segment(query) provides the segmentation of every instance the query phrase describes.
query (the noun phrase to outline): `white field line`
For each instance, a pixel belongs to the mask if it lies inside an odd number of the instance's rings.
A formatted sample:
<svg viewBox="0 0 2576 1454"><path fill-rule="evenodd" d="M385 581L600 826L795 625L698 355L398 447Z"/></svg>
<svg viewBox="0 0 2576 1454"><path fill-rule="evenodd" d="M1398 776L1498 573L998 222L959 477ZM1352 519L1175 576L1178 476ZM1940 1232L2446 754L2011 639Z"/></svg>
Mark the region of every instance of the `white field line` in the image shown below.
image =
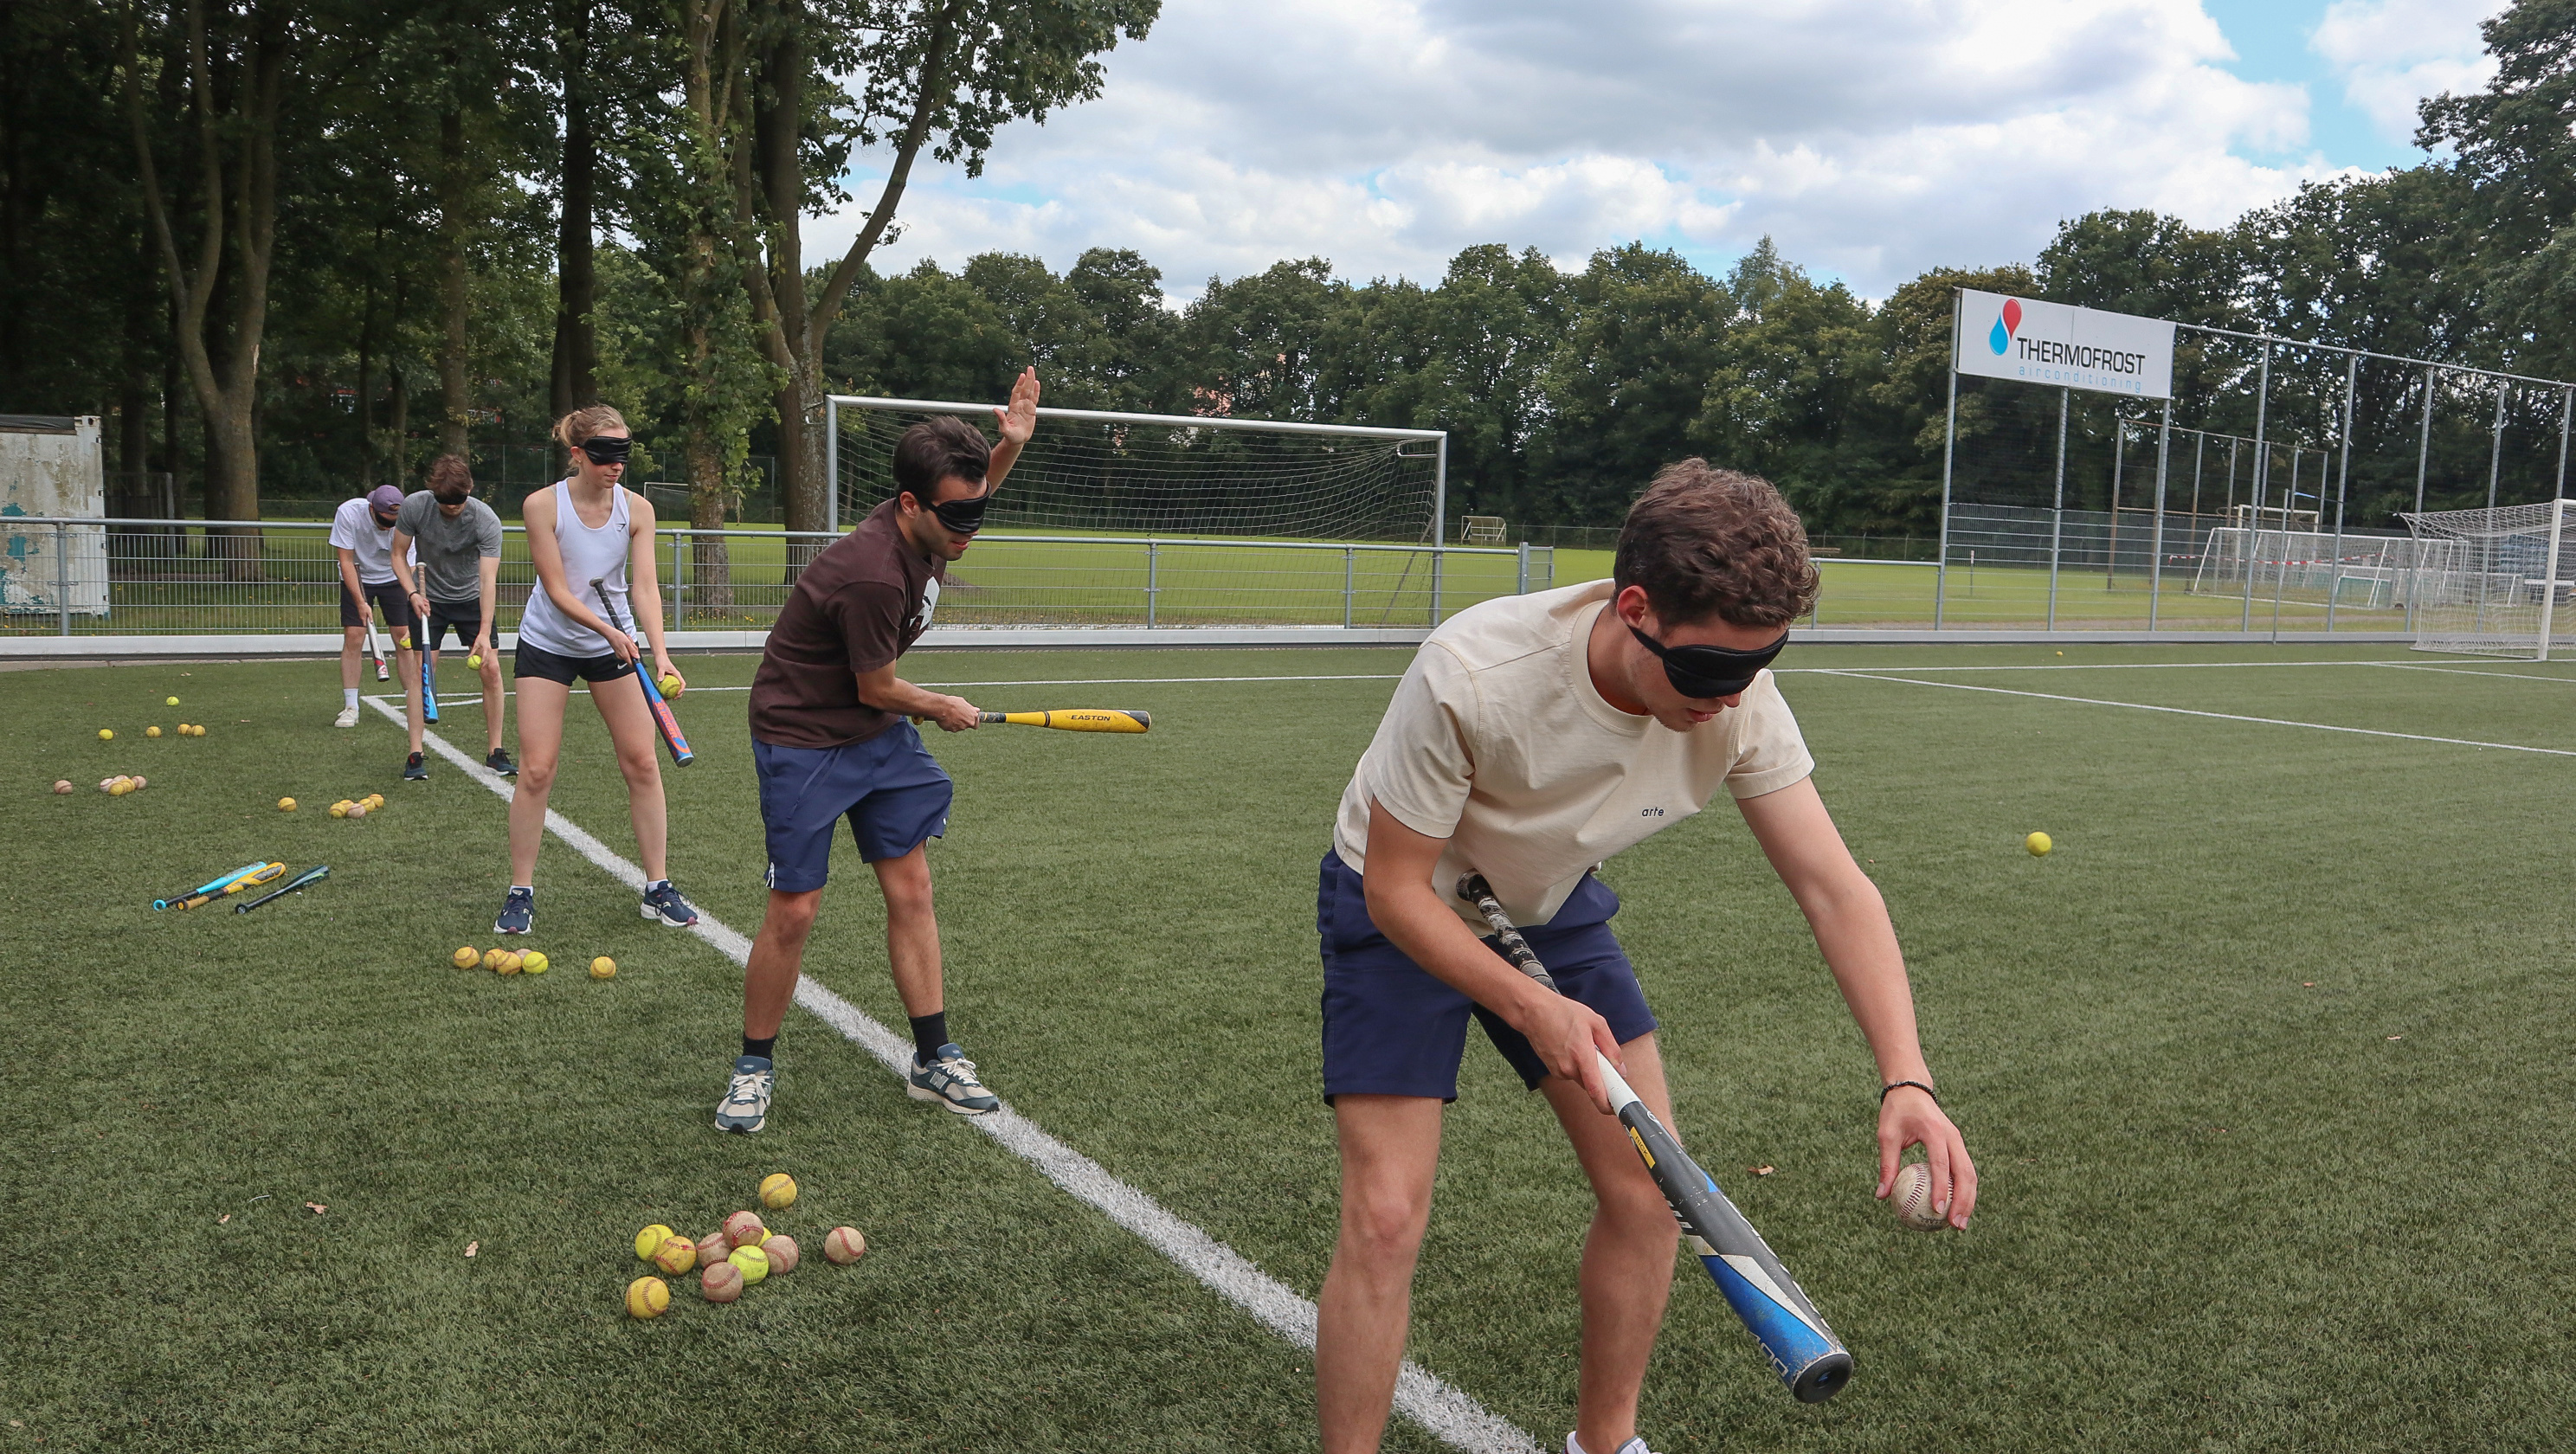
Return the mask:
<svg viewBox="0 0 2576 1454"><path fill-rule="evenodd" d="M1315 1346L1317 1307L1246 1259L1005 1105L994 1113L963 1119L1033 1165L1064 1191L1106 1215L1281 1337L1310 1354ZM1462 1450L1544 1454L1538 1440L1408 1359L1401 1365L1394 1406L1451 1446ZM911 1044L809 976L799 976L795 1001L901 1076L911 1056ZM641 870L556 811L548 809L547 828L607 875L640 894L645 881ZM424 734L424 744L505 801L512 797L512 785L433 732ZM746 964L752 941L704 912L691 932L740 966ZM382 697L368 697L371 706L400 725L404 708Z"/></svg>
<svg viewBox="0 0 2576 1454"><path fill-rule="evenodd" d="M2253 724L2282 726L2329 732L2576 758L2576 750L2569 750L2419 734L2143 704L1943 681L1933 681L1854 670L1833 670L1822 674L1946 689L2040 699L2074 704L2095 705Z"/></svg>
<svg viewBox="0 0 2576 1454"><path fill-rule="evenodd" d="M2576 684L2576 677L2539 675L2535 673L2504 671L2486 671L2464 666L2437 666L2403 662L2373 663L2402 670L2456 674L2487 678L2507 678L2569 684Z"/></svg>

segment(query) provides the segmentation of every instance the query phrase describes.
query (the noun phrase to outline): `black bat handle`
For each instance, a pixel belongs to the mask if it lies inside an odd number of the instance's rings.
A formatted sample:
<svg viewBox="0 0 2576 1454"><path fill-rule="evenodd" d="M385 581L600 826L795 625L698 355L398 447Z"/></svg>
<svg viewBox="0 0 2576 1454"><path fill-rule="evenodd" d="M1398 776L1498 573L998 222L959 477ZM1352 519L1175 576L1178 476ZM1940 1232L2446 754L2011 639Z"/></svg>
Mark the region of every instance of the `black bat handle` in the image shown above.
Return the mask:
<svg viewBox="0 0 2576 1454"><path fill-rule="evenodd" d="M1522 972L1554 993L1557 987L1552 977L1509 919L1482 874L1469 874L1461 878L1455 889L1459 897L1477 907L1485 916L1505 954Z"/></svg>

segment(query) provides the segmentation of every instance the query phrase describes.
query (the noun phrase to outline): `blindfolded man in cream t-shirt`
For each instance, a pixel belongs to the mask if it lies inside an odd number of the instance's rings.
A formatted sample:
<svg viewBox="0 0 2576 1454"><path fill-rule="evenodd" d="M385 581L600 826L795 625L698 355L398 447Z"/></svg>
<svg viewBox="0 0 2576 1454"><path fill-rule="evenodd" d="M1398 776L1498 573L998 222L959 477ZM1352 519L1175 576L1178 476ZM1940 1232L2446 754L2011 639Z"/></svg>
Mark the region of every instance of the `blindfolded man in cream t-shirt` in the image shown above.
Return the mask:
<svg viewBox="0 0 2576 1454"><path fill-rule="evenodd" d="M1325 1095L1335 1109L1342 1163L1341 1232L1320 1301L1317 1372L1320 1422L1327 1454L1375 1450L1387 1416L1407 1330L1411 1276L1427 1220L1441 1128L1472 1018L1556 1114L1598 1199L1581 1269L1583 1340L1577 1415L1567 1454L1646 1454L1633 1423L1643 1375L1668 1296L1678 1235L1673 1215L1613 1117L1592 1056L1606 1054L1666 1126L1674 1125L1650 1010L1609 924L1619 900L1591 871L1610 856L1697 812L1723 788L1798 903L1876 1060L1881 1081L1878 1196L1887 1196L1902 1150L1925 1146L1937 1205L1961 1228L1973 1212L1976 1178L1965 1144L1932 1095L1900 951L1882 898L1849 854L1811 782L1812 760L1767 665L1817 589L1801 525L1771 484L1689 459L1661 471L1622 527L1613 580L1483 603L1439 627L1416 655L1344 794L1319 886ZM1480 913L1453 893L1465 873L1480 872L1564 993L1552 993L1502 958Z"/></svg>

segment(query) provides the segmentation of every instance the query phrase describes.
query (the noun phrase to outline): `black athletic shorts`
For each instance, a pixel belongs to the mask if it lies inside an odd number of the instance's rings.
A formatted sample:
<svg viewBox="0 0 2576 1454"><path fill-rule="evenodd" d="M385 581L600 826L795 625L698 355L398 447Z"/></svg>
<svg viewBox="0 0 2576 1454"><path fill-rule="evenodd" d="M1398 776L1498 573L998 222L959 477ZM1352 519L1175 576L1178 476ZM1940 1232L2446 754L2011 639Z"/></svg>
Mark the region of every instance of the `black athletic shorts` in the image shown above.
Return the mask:
<svg viewBox="0 0 2576 1454"><path fill-rule="evenodd" d="M450 626L454 628L460 646L470 647L480 634L482 622L480 601L444 602L432 599L425 636L421 644L424 649L434 652L440 650Z"/></svg>
<svg viewBox="0 0 2576 1454"><path fill-rule="evenodd" d="M408 601L395 580L378 584L362 583L365 599L383 610L388 630L399 636L413 625L413 615ZM344 578L340 586L340 618L343 628L364 627L370 620L369 606L350 594Z"/></svg>
<svg viewBox="0 0 2576 1454"><path fill-rule="evenodd" d="M522 640L514 652L513 678L538 678L570 686L578 679L596 683L613 680L633 672L635 665L610 653L588 658L572 658L547 651Z"/></svg>

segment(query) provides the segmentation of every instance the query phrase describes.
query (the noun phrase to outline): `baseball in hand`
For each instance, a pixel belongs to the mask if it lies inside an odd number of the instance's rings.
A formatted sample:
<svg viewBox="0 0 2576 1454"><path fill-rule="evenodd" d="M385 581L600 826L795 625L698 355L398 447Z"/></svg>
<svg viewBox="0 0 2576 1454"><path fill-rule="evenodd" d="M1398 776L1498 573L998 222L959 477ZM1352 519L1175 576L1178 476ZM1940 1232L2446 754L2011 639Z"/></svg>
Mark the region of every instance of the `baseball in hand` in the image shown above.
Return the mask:
<svg viewBox="0 0 2576 1454"><path fill-rule="evenodd" d="M1920 1231L1937 1231L1948 1225L1946 1215L1936 1208L1932 1173L1926 1163L1914 1162L1899 1168L1887 1201L1901 1224L1910 1229Z"/></svg>

